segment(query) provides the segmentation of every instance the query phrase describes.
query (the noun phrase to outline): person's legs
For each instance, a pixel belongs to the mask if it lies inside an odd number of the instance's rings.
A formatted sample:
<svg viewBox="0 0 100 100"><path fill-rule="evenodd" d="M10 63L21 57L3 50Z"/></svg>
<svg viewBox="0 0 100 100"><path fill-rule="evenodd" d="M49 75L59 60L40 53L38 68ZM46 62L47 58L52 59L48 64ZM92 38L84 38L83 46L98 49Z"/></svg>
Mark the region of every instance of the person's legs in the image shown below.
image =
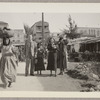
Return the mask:
<svg viewBox="0 0 100 100"><path fill-rule="evenodd" d="M11 87L12 83L13 82L9 82L8 87Z"/></svg>
<svg viewBox="0 0 100 100"><path fill-rule="evenodd" d="M29 67L30 59L28 58L26 58L26 63L25 72L25 76L28 76L29 72Z"/></svg>
<svg viewBox="0 0 100 100"><path fill-rule="evenodd" d="M55 63L54 61L55 65L55 76L57 76L57 53L55 53L54 57L55 55Z"/></svg>
<svg viewBox="0 0 100 100"><path fill-rule="evenodd" d="M41 76L42 72L40 69L40 74Z"/></svg>
<svg viewBox="0 0 100 100"><path fill-rule="evenodd" d="M63 63L64 67L64 71L66 74L67 68L67 53L64 58L64 63L63 61L64 65Z"/></svg>
<svg viewBox="0 0 100 100"><path fill-rule="evenodd" d="M52 76L52 70L50 70L50 76Z"/></svg>
<svg viewBox="0 0 100 100"><path fill-rule="evenodd" d="M31 57L31 66L30 71L30 75L33 75L34 77L35 65L35 58L33 57Z"/></svg>
<svg viewBox="0 0 100 100"><path fill-rule="evenodd" d="M9 83L8 82L3 74L1 77L1 79L4 84L4 88L7 88Z"/></svg>
<svg viewBox="0 0 100 100"><path fill-rule="evenodd" d="M62 72L62 59L60 57L60 75Z"/></svg>
<svg viewBox="0 0 100 100"><path fill-rule="evenodd" d="M57 75L57 70L55 70L55 78Z"/></svg>
<svg viewBox="0 0 100 100"><path fill-rule="evenodd" d="M37 71L37 75L39 75L39 71Z"/></svg>

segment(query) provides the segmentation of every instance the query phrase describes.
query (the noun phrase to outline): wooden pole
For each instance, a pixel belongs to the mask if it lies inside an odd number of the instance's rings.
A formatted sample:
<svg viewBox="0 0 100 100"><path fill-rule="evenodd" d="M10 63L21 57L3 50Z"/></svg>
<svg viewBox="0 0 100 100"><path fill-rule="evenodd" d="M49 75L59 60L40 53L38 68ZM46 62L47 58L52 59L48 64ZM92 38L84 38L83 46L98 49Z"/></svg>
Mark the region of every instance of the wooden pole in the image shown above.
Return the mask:
<svg viewBox="0 0 100 100"><path fill-rule="evenodd" d="M42 38L43 48L44 46L44 13L42 11Z"/></svg>
<svg viewBox="0 0 100 100"><path fill-rule="evenodd" d="M98 41L96 47L97 45L96 50L97 54L99 50L98 49Z"/></svg>

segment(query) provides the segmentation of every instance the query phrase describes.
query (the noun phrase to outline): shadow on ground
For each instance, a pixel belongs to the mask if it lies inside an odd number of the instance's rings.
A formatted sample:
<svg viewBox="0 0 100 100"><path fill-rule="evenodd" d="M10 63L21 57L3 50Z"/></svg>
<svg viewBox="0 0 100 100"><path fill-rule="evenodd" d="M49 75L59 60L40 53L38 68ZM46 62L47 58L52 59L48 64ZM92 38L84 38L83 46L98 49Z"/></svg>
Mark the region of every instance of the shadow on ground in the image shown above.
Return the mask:
<svg viewBox="0 0 100 100"><path fill-rule="evenodd" d="M70 77L66 74L62 75L57 75L55 78L55 74L54 71L52 76L50 76L49 71L44 72L42 73L44 74L36 76L39 81L43 87L44 89L44 91L63 91L61 92L66 91L80 91L80 84L74 79Z"/></svg>
<svg viewBox="0 0 100 100"><path fill-rule="evenodd" d="M51 77L55 75L50 76L49 74L45 74L39 75L36 74L35 76L40 77Z"/></svg>
<svg viewBox="0 0 100 100"><path fill-rule="evenodd" d="M21 73L17 73L17 76L25 76L25 74Z"/></svg>

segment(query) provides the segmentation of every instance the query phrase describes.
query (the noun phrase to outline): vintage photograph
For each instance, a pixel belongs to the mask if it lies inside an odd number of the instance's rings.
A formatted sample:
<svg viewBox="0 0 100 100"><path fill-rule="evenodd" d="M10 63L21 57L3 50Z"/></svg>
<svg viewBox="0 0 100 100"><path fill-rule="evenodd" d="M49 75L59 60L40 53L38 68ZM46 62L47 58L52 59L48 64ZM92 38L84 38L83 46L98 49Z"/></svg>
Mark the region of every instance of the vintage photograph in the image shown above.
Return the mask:
<svg viewBox="0 0 100 100"><path fill-rule="evenodd" d="M0 100L99 100L99 98L0 98Z"/></svg>
<svg viewBox="0 0 100 100"><path fill-rule="evenodd" d="M0 98L0 100L99 100L99 98Z"/></svg>
<svg viewBox="0 0 100 100"><path fill-rule="evenodd" d="M74 92L99 92L100 90L100 13L50 13L42 12L38 13L34 12L32 13L0 13L0 91L47 91ZM74 99L77 100L81 100L79 99ZM89 100L93 100L95 99L91 99ZM81 99L84 100L86 99Z"/></svg>
<svg viewBox="0 0 100 100"><path fill-rule="evenodd" d="M39 2L44 3L100 3L100 1L98 0L0 0L0 2L8 2L6 3L13 2L17 3L16 2L18 3L19 2L28 3L30 2L33 3L31 2L38 3L36 2L41 3Z"/></svg>

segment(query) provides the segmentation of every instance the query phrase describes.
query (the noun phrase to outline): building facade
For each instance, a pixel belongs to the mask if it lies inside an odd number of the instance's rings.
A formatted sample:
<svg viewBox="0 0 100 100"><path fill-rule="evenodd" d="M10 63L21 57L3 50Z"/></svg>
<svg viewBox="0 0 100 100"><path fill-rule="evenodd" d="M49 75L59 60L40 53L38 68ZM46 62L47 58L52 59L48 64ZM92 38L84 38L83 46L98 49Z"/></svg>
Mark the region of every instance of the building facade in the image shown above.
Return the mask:
<svg viewBox="0 0 100 100"><path fill-rule="evenodd" d="M24 46L25 40L25 34L23 30L24 29L15 29L13 30L14 34L14 37L11 38L12 43L16 45L20 45L23 44Z"/></svg>
<svg viewBox="0 0 100 100"><path fill-rule="evenodd" d="M42 32L42 21L38 21L40 22L37 22L31 27L33 31L33 35L35 38L37 42L41 42L43 38L43 36L45 41L46 41L50 35L49 27L49 23L48 22L44 22L44 35Z"/></svg>
<svg viewBox="0 0 100 100"><path fill-rule="evenodd" d="M77 27L77 33L80 33L81 35L81 37L100 37L100 28L90 27Z"/></svg>

